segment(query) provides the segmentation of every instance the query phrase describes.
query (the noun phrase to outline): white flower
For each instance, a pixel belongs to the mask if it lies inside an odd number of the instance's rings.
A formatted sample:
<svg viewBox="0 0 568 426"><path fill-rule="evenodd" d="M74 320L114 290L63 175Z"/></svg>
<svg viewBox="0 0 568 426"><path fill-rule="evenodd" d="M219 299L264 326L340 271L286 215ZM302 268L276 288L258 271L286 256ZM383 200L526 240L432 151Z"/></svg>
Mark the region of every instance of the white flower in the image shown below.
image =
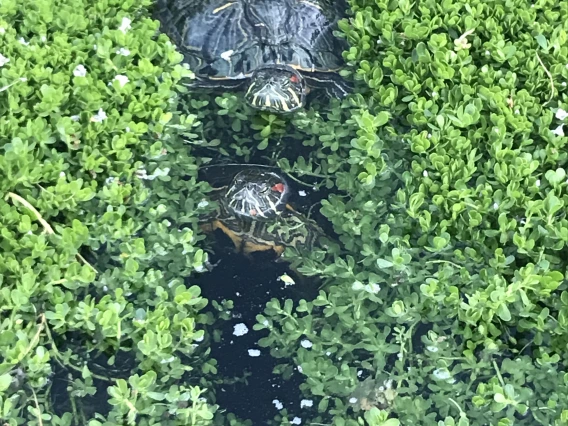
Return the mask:
<svg viewBox="0 0 568 426"><path fill-rule="evenodd" d="M433 91L435 92L432 92L432 97L436 97L437 96L437 92Z"/></svg>
<svg viewBox="0 0 568 426"><path fill-rule="evenodd" d="M567 85L567 82L563 82L560 84L564 87L568 86Z"/></svg>
<svg viewBox="0 0 568 426"><path fill-rule="evenodd" d="M358 399L356 397L352 397L349 399L349 403L353 404L357 403Z"/></svg>
<svg viewBox="0 0 568 426"><path fill-rule="evenodd" d="M301 341L301 346L307 349L312 347L313 346L312 342L306 339L305 339Z"/></svg>
<svg viewBox="0 0 568 426"><path fill-rule="evenodd" d="M535 184L538 188L541 184L541 182L539 178L535 183Z"/></svg>
<svg viewBox="0 0 568 426"><path fill-rule="evenodd" d="M6 64L10 61L10 59L6 57L1 54L0 55L0 67L4 66Z"/></svg>
<svg viewBox="0 0 568 426"><path fill-rule="evenodd" d="M201 335L203 336L194 339L194 341L198 342L202 342L204 339L204 335Z"/></svg>
<svg viewBox="0 0 568 426"><path fill-rule="evenodd" d="M73 74L76 77L85 77L87 73L87 71L83 65L81 64L80 64L74 69Z"/></svg>
<svg viewBox="0 0 568 426"><path fill-rule="evenodd" d="M426 349L431 352L435 353L436 351L437 353L439 349L435 346L427 346Z"/></svg>
<svg viewBox="0 0 568 426"><path fill-rule="evenodd" d="M563 129L563 123L556 128L556 129L552 131L552 133L558 136L565 136Z"/></svg>
<svg viewBox="0 0 568 426"><path fill-rule="evenodd" d="M302 420L298 417L294 417L294 418L291 422L291 424L300 425Z"/></svg>
<svg viewBox="0 0 568 426"><path fill-rule="evenodd" d="M76 122L79 121L79 117L80 119L79 115L74 115L70 117L71 120Z"/></svg>
<svg viewBox="0 0 568 426"><path fill-rule="evenodd" d="M485 52L486 57L487 56L491 55L490 54L490 53L487 49Z"/></svg>
<svg viewBox="0 0 568 426"><path fill-rule="evenodd" d="M248 352L249 356L253 357L257 357L260 356L261 353L260 350L253 349L249 349Z"/></svg>
<svg viewBox="0 0 568 426"><path fill-rule="evenodd" d="M116 51L116 54L124 56L129 56L131 52L130 51L129 49L123 47Z"/></svg>
<svg viewBox="0 0 568 426"><path fill-rule="evenodd" d="M131 25L132 21L128 18L127 17L123 17L119 30L126 34L127 30L131 29Z"/></svg>
<svg viewBox="0 0 568 426"><path fill-rule="evenodd" d="M99 109L98 113L92 117L91 117L90 121L93 122L101 122L106 119L107 119L107 115L103 110L102 108L100 109Z"/></svg>
<svg viewBox="0 0 568 426"><path fill-rule="evenodd" d="M28 46L30 43L26 41L23 37L20 37L18 41L23 45L26 46Z"/></svg>
<svg viewBox="0 0 568 426"><path fill-rule="evenodd" d="M5 33L5 29L2 27L0 27L0 35L6 34ZM568 69L568 64L567 67Z"/></svg>
<svg viewBox="0 0 568 426"><path fill-rule="evenodd" d="M494 202L493 207L496 211L497 210L499 206L500 205L496 202Z"/></svg>
<svg viewBox="0 0 568 426"><path fill-rule="evenodd" d="M208 201L204 200L202 200L198 203L197 207L199 208L203 208L209 205Z"/></svg>
<svg viewBox="0 0 568 426"><path fill-rule="evenodd" d="M568 112L567 112L561 108L559 108L556 113L555 116L557 119L562 120L566 119L568 116Z"/></svg>
<svg viewBox="0 0 568 426"><path fill-rule="evenodd" d="M272 402L275 406L277 410L279 410L283 409L283 405L279 400L275 399Z"/></svg>
<svg viewBox="0 0 568 426"><path fill-rule="evenodd" d="M238 336L242 336L248 333L249 329L247 327L244 323L240 323L235 325L233 335Z"/></svg>
<svg viewBox="0 0 568 426"><path fill-rule="evenodd" d="M44 35L43 34L40 38L40 39L42 42L46 42L47 40L46 36Z"/></svg>
<svg viewBox="0 0 568 426"><path fill-rule="evenodd" d="M303 373L303 369L299 364L297 367L298 372Z"/></svg>
<svg viewBox="0 0 568 426"><path fill-rule="evenodd" d="M124 87L126 83L130 82L129 81L128 77L124 75L116 75L114 79L115 80L119 82L120 86L120 87Z"/></svg>
<svg viewBox="0 0 568 426"><path fill-rule="evenodd" d="M425 169L423 172L423 176L426 177L428 177L428 173Z"/></svg>
<svg viewBox="0 0 568 426"><path fill-rule="evenodd" d="M61 178L65 177L66 176L65 172L61 171L59 175Z"/></svg>
<svg viewBox="0 0 568 426"><path fill-rule="evenodd" d="M520 114L520 110L518 109L516 109L515 112L515 114L518 114L516 115Z"/></svg>
<svg viewBox="0 0 568 426"><path fill-rule="evenodd" d="M300 403L300 408L307 407L311 407L313 406L313 402L312 400L302 399Z"/></svg>
<svg viewBox="0 0 568 426"><path fill-rule="evenodd" d="M303 197L305 197L307 195L305 191L304 190L300 190L299 192L298 190L298 194Z"/></svg>
<svg viewBox="0 0 568 426"><path fill-rule="evenodd" d="M357 377L361 377L363 373L363 370L358 370L357 373Z"/></svg>

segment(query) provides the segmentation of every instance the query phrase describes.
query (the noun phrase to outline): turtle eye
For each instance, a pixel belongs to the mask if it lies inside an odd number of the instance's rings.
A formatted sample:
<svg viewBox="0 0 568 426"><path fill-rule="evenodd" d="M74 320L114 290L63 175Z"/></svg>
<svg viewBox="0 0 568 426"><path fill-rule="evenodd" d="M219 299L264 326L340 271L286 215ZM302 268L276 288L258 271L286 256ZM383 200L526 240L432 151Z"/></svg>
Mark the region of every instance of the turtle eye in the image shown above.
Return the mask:
<svg viewBox="0 0 568 426"><path fill-rule="evenodd" d="M295 75L293 75L290 77L290 81L293 83L297 83L299 82L299 78Z"/></svg>

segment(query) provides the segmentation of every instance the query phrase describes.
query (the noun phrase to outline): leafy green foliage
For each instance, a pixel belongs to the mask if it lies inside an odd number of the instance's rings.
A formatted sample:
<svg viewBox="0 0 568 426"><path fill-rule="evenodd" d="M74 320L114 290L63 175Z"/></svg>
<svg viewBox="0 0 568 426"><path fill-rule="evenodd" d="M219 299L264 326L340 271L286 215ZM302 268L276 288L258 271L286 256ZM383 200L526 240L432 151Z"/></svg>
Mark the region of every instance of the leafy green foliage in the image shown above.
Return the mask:
<svg viewBox="0 0 568 426"><path fill-rule="evenodd" d="M83 359L101 351L115 363L123 352L133 355L138 366L123 377L115 376L109 391L110 415L82 424L210 424L216 407L207 403L208 375L216 370L197 345L210 318L198 313L205 303L196 287L181 280L203 270L207 259L196 224L205 186L195 179L199 162L226 159L278 164L301 184L332 191L319 208L334 230L326 248L302 254L289 248L285 257L304 274L325 279L315 300L270 300L254 328L271 331L260 343L282 362L277 369L285 378L296 368L306 377L300 391L314 400L314 423L341 425L503 425L568 424L567 328L568 324L568 251L566 123L568 106L567 2L428 0L419 2L351 0L352 14L340 27L352 47L344 55L350 66L342 72L358 82L357 91L345 100L315 100L308 108L285 117L251 111L237 94L191 94L178 83L192 73L179 65L181 58L164 36L154 37L158 24L146 18L150 1L8 1L0 4L0 62L0 134L6 139L0 158L1 268L0 311L0 417L11 425L45 423L71 425L71 414L52 415L46 397L53 365L60 362L73 373L69 392L78 399L95 392L94 382L109 374L91 370ZM70 345L81 335L82 353ZM199 386L183 386L189 376Z"/></svg>
<svg viewBox="0 0 568 426"><path fill-rule="evenodd" d="M147 17L151 1L8 1L0 4L0 51L2 55L0 82L0 131L3 140L0 155L0 281L0 419L7 425L209 424L216 407L203 401L204 372L212 371L198 343L204 337L199 325L209 320L198 312L206 305L198 287L185 285L182 278L203 269L208 256L197 245L197 204L203 196L204 185L196 182L196 163L177 135L194 121L194 117L174 114L179 81L191 74L179 64L181 57L164 36L156 37L158 23ZM68 374L67 390L74 402L69 412L56 415L51 408L50 390L57 380L53 373L63 368ZM106 419L78 406L83 397L95 394L94 380L99 382L99 400L107 388L111 410ZM131 367L112 368L114 362L130 358ZM101 355L108 360L97 367ZM189 386L187 377L197 378Z"/></svg>

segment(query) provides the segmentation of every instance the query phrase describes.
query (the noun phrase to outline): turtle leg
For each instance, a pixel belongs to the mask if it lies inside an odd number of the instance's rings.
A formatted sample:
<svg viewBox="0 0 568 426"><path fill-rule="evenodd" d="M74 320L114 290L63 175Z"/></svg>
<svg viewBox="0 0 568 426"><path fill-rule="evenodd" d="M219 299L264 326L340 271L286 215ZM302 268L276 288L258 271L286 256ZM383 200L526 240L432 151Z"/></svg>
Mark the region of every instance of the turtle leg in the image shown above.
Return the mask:
<svg viewBox="0 0 568 426"><path fill-rule="evenodd" d="M220 221L216 220L211 223L210 227L211 231L216 231L214 230L219 229L226 235L230 238L235 246L235 252L238 253L242 250L244 241L242 237L238 236L236 233L231 230Z"/></svg>
<svg viewBox="0 0 568 426"><path fill-rule="evenodd" d="M250 256L253 252L266 251L272 250L276 252L278 256L283 252L284 248L283 246L275 246L268 244L258 244L250 241L246 241L243 246L242 253L247 256Z"/></svg>

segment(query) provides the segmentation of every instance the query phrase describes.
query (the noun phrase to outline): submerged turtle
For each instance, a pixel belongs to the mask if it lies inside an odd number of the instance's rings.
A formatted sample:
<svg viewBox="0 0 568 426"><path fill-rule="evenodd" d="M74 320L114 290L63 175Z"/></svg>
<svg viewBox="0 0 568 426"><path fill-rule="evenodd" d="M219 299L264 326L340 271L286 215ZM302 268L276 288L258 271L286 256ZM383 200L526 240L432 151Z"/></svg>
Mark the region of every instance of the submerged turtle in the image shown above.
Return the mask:
<svg viewBox="0 0 568 426"><path fill-rule="evenodd" d="M291 192L287 181L284 176L270 167L257 165L222 165L203 168L204 178L214 187L209 197L218 204L215 210L201 220L201 229L208 234L219 229L233 241L236 251L248 255L254 252L273 250L279 257L287 247L312 249L323 232L316 222L299 213L287 202Z"/></svg>
<svg viewBox="0 0 568 426"><path fill-rule="evenodd" d="M341 53L348 48L346 41L333 36L338 20L344 17L347 6L345 0L157 0L155 16L161 23L162 30L175 42L198 79L193 87L235 89L245 88L245 101L254 108L279 113L291 112L300 108L305 104L306 95L311 88L323 88L330 96L343 97L350 91L348 83L339 76L338 72L344 65Z"/></svg>

